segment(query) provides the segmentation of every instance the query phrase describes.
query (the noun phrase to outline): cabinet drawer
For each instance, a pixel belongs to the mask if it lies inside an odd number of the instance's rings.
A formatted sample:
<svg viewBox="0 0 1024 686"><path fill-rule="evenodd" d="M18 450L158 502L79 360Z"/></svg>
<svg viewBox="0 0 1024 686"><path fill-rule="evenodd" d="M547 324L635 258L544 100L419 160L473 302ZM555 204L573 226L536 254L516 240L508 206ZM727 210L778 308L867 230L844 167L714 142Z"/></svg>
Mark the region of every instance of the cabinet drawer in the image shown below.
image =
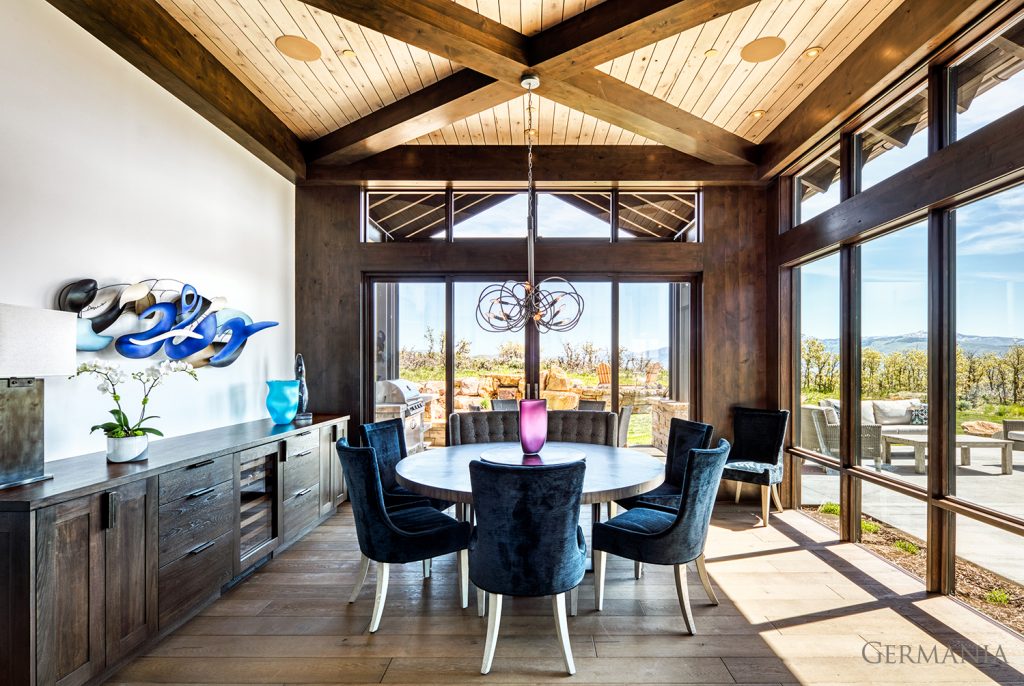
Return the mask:
<svg viewBox="0 0 1024 686"><path fill-rule="evenodd" d="M162 474L159 478L160 504L162 505L180 499L197 490L216 485L232 478L232 455L226 455L213 459L201 461L184 468Z"/></svg>
<svg viewBox="0 0 1024 686"><path fill-rule="evenodd" d="M317 520L319 515L319 484L316 483L306 489L301 490L283 503L283 521L286 540L292 540L300 534Z"/></svg>
<svg viewBox="0 0 1024 686"><path fill-rule="evenodd" d="M286 500L292 497L298 492L318 483L320 476L320 467L319 446L315 445L285 459L281 467L283 475L282 498Z"/></svg>
<svg viewBox="0 0 1024 686"><path fill-rule="evenodd" d="M164 629L186 616L194 609L204 603L232 578L232 538L230 532L197 545L182 557L159 570L159 608L160 628Z"/></svg>
<svg viewBox="0 0 1024 686"><path fill-rule="evenodd" d="M229 480L216 485L197 489L183 498L159 507L159 550L161 567L178 559L200 544L218 537L231 529L234 516L234 495L233 482Z"/></svg>
<svg viewBox="0 0 1024 686"><path fill-rule="evenodd" d="M289 458L312 448L318 447L319 443L319 431L315 430L309 430L286 439L286 444L285 457Z"/></svg>

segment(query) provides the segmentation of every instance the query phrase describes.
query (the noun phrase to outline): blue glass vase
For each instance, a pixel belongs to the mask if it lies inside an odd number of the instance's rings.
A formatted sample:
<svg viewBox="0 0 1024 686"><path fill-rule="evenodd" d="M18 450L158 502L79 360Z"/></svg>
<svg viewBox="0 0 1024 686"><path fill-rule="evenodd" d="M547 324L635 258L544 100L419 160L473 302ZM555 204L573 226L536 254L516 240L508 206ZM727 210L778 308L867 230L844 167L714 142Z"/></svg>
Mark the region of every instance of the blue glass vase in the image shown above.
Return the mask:
<svg viewBox="0 0 1024 686"><path fill-rule="evenodd" d="M266 406L273 421L278 425L289 424L294 420L298 409L300 380L274 380L267 381L268 393L266 400Z"/></svg>

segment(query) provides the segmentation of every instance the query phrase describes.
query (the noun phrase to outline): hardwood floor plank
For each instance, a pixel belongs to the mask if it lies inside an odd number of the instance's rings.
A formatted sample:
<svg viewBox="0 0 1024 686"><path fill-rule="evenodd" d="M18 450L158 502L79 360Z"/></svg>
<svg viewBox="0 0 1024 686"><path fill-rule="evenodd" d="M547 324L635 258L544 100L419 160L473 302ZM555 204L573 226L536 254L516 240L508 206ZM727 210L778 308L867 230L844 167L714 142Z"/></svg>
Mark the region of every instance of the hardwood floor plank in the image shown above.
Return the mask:
<svg viewBox="0 0 1024 686"><path fill-rule="evenodd" d="M378 681L383 677L390 661L386 659L362 658L267 658L250 656L243 658L190 658L186 660L158 657L141 657L119 672L113 681L134 681L154 683L202 683L291 684L317 682L344 683Z"/></svg>

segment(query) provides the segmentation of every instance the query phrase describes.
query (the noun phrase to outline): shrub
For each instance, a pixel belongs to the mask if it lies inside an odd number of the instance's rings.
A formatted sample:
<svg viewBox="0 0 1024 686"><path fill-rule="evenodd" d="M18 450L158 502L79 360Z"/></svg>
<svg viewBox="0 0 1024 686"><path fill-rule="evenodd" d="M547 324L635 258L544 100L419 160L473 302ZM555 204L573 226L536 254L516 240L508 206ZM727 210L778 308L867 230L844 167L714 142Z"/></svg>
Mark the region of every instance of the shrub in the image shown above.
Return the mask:
<svg viewBox="0 0 1024 686"><path fill-rule="evenodd" d="M972 406L971 402L965 399L961 399L956 401L956 411L964 411L971 410Z"/></svg>
<svg viewBox="0 0 1024 686"><path fill-rule="evenodd" d="M1009 594L1005 589L997 588L989 591L985 594L984 598L986 602L997 605L1008 605L1010 598Z"/></svg>
<svg viewBox="0 0 1024 686"><path fill-rule="evenodd" d="M830 502L826 502L819 505L818 511L821 513L833 515L840 515L840 506L838 503Z"/></svg>
<svg viewBox="0 0 1024 686"><path fill-rule="evenodd" d="M862 532L874 534L879 532L881 530L881 526L874 522L866 520L861 520L861 526Z"/></svg>
<svg viewBox="0 0 1024 686"><path fill-rule="evenodd" d="M902 551L912 555L917 555L920 551L919 547L914 543L904 540L898 540L893 543L894 547Z"/></svg>

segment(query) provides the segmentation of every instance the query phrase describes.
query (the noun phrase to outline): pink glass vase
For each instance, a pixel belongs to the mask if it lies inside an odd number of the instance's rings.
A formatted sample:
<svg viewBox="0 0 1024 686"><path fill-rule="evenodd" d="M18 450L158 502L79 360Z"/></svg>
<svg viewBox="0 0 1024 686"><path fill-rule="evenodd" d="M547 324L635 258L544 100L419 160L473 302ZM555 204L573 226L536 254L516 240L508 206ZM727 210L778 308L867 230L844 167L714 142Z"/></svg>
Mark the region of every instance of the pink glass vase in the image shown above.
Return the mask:
<svg viewBox="0 0 1024 686"><path fill-rule="evenodd" d="M519 410L519 427L521 446L525 455L537 455L545 444L547 433L547 423L546 400L540 399L525 399L520 401Z"/></svg>

